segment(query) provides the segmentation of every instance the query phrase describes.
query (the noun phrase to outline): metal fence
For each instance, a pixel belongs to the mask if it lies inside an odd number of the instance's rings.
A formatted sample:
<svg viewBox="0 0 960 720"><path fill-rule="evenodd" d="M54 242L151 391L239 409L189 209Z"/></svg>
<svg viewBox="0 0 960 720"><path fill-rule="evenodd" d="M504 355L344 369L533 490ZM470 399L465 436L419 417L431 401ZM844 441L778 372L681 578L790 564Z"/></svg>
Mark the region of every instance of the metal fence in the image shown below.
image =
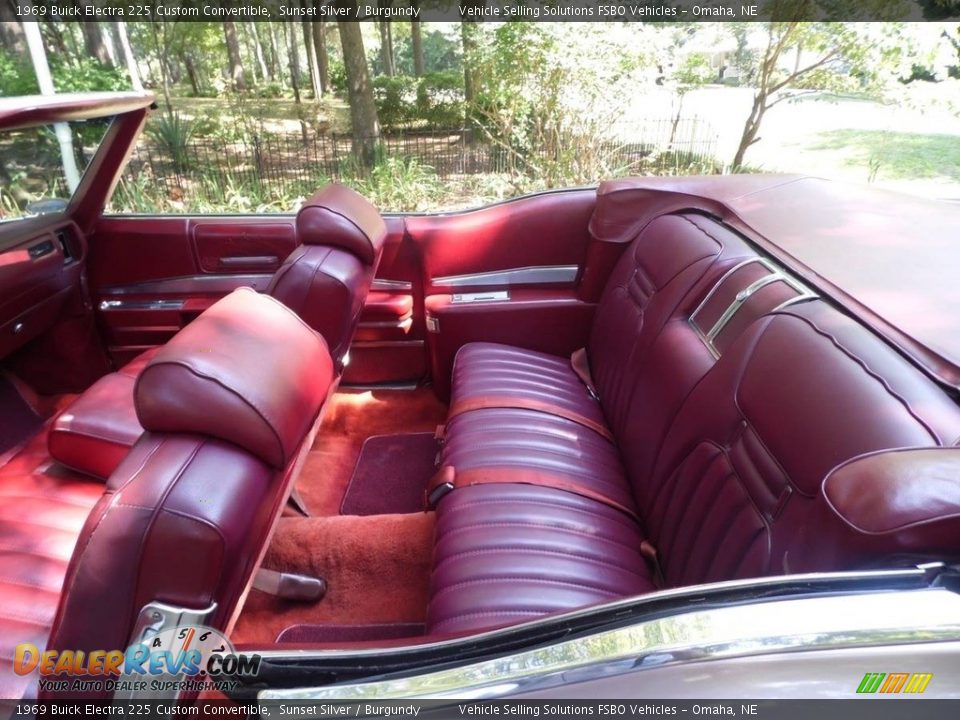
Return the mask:
<svg viewBox="0 0 960 720"><path fill-rule="evenodd" d="M577 138L568 146L520 151L489 139L480 130L419 131L385 134L376 140L377 163L395 159L416 164L442 181L481 175L505 175L530 174L548 165L566 163L551 180L573 185L594 182L613 175L717 173L715 154L717 138L709 124L698 118L654 118L621 123L608 128L599 136ZM170 198L190 196L190 203L223 201L226 189L235 188L280 198L307 194L329 180L351 182L371 172L354 151L355 140L348 134L257 133L240 141L197 136L174 148L145 136L132 156L126 175Z"/></svg>

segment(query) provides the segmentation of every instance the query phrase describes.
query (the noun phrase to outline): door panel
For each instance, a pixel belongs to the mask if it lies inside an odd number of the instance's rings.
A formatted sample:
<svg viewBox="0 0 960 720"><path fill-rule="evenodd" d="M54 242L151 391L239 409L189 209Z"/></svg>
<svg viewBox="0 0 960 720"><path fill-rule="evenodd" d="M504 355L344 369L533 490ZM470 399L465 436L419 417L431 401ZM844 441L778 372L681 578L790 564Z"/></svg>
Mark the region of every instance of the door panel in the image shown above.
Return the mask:
<svg viewBox="0 0 960 720"><path fill-rule="evenodd" d="M211 222L192 220L193 241L201 272L209 273L227 273L274 272L296 246L296 233L292 220L282 224L276 223L251 222L246 219L239 221L232 219L228 221Z"/></svg>
<svg viewBox="0 0 960 720"><path fill-rule="evenodd" d="M115 364L119 367L147 349L164 343L207 307L237 287L248 286L262 292L270 285L273 271L297 245L293 216L257 216L225 217L103 217L91 242L90 265L91 284L104 337ZM351 361L344 375L344 383L372 384L420 381L427 369L419 262L415 247L405 238L403 217L386 217L388 232L378 275L389 280L378 283L371 293L350 352Z"/></svg>
<svg viewBox="0 0 960 720"><path fill-rule="evenodd" d="M511 286L535 286L569 287L573 285L584 262L589 241L588 223L595 203L595 190L579 190L540 194L457 214L407 217L407 232L418 248L423 260L425 295L448 291L464 285L451 284L450 278L472 277L471 291L504 287L504 273L513 273L505 281ZM516 270L535 270L518 276ZM484 283L483 274L490 280Z"/></svg>
<svg viewBox="0 0 960 720"><path fill-rule="evenodd" d="M577 291L585 270L591 240L588 225L596 201L594 189L545 193L450 216L408 217L407 230L422 256L425 293L425 315L432 375L438 395L447 398L454 356L463 344L477 341L500 342L564 356L585 344L595 308L594 298L585 298Z"/></svg>
<svg viewBox="0 0 960 720"><path fill-rule="evenodd" d="M115 365L120 366L147 349L165 343L184 326L217 300L238 287L250 286L260 291L267 289L274 270L296 246L293 218L289 216L219 217L131 217L102 217L90 242L89 265L91 287L105 341Z"/></svg>

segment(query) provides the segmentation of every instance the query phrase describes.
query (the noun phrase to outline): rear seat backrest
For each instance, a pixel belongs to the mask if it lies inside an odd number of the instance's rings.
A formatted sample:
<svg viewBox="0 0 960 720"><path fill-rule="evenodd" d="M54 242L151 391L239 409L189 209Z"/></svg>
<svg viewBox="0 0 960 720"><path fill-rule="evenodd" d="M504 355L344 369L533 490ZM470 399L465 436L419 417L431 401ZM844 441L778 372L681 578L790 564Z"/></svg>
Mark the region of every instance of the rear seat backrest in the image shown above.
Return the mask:
<svg viewBox="0 0 960 720"><path fill-rule="evenodd" d="M667 434L650 482L635 485L636 499L652 542L657 546L669 586L790 572L796 566L824 569L829 549L814 539L800 547L790 544L809 521L824 478L837 466L864 453L899 447L930 447L953 444L960 433L960 410L936 387L886 345L848 317L816 300L756 320L727 350L687 399Z"/></svg>

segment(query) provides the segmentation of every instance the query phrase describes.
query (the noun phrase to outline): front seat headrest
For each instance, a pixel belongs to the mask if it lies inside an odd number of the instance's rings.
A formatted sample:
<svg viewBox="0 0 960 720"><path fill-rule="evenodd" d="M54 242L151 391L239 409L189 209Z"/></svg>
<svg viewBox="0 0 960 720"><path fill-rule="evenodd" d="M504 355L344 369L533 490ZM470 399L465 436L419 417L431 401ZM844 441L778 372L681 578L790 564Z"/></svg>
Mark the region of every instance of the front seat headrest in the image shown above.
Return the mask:
<svg viewBox="0 0 960 720"><path fill-rule="evenodd" d="M362 196L346 186L334 183L327 186L308 199L297 214L296 225L298 241L302 244L335 246L347 250L367 265L374 265L377 261L387 233L386 226L377 208Z"/></svg>
<svg viewBox="0 0 960 720"><path fill-rule="evenodd" d="M317 417L333 380L333 365L325 340L279 301L242 287L214 304L160 349L140 375L134 391L137 416L143 427L150 432L194 433L218 438L240 446L275 468L282 468L290 460Z"/></svg>

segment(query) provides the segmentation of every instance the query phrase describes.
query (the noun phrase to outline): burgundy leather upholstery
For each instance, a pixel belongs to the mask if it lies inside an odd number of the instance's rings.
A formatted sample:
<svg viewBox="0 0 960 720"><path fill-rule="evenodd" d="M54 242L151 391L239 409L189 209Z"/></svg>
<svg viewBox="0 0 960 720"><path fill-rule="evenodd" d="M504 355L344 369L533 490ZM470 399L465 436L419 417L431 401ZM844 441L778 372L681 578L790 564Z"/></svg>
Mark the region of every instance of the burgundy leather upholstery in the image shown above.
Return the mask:
<svg viewBox="0 0 960 720"><path fill-rule="evenodd" d="M567 559L597 553L646 580L634 593L652 590L650 569L639 551L641 540L656 551L663 584L672 586L806 570L831 570L894 562L899 554L928 558L960 555L955 517L960 483L942 454L960 450L914 451L896 464L908 463L913 482L891 468L893 454L876 455L844 465L864 455L899 448L932 448L956 445L960 436L960 409L947 395L865 328L820 300L780 307L798 298L800 290L776 280L751 293L709 347L705 336L742 291L771 270L753 261L755 253L734 233L701 215L667 215L646 222L615 269L601 300L587 350L600 406L571 372L568 359L487 343L462 348L453 375L453 406L462 398L509 395L547 399L583 413L600 407L617 444L544 411L477 409L455 416L447 426L441 463L456 468L513 468L519 483L460 487L440 499L427 629L447 633L470 632L624 595L595 568L587 566L571 581ZM556 489L521 484L528 469L548 470L575 482L632 499L641 522L598 501ZM535 565L527 561L525 549L545 526L576 527L554 504L561 495L591 517L590 536L560 533ZM631 526L630 549L602 547L598 538ZM583 595L567 592L572 581Z"/></svg>
<svg viewBox="0 0 960 720"><path fill-rule="evenodd" d="M298 213L296 223L298 241L303 244L336 247L346 250L366 265L373 266L379 259L387 232L386 226L377 208L355 191L341 184L331 183L309 198Z"/></svg>
<svg viewBox="0 0 960 720"><path fill-rule="evenodd" d="M310 198L299 211L296 222L299 247L290 254L274 275L267 292L291 308L326 339L338 373L341 371L383 251L387 228L377 209L354 190L338 184L330 184Z"/></svg>
<svg viewBox="0 0 960 720"><path fill-rule="evenodd" d="M348 351L376 270L376 265L367 265L355 256L337 247L305 244L293 251L274 275L267 292L298 313L305 322L320 333L327 341L339 372Z"/></svg>
<svg viewBox="0 0 960 720"><path fill-rule="evenodd" d="M573 493L526 485L471 486L454 491L443 500L438 514L432 579L433 589L427 623L432 633L460 633L533 619L544 614L607 601L655 589L639 550L642 534L636 524L623 513Z"/></svg>
<svg viewBox="0 0 960 720"><path fill-rule="evenodd" d="M152 358L140 375L135 393L137 413L147 430L107 482L106 489L87 519L71 560L49 642L50 649L85 650L126 647L142 607L154 601L199 611L217 604L206 624L229 633L312 438L333 378L332 364L323 339L274 299L242 288L216 303Z"/></svg>
<svg viewBox="0 0 960 720"><path fill-rule="evenodd" d="M957 540L960 535L960 454L959 448L925 448L886 451L863 455L841 465L828 475L816 500L817 521L801 528L793 543L798 546L808 542L813 527L830 528L836 535L824 546L835 553L834 564L865 564L875 558L897 553L915 562L934 551L951 560L960 556Z"/></svg>
<svg viewBox="0 0 960 720"><path fill-rule="evenodd" d="M186 327L156 353L139 376L135 390L136 411L141 424L147 431L200 433L231 442L251 452L275 468L287 465L312 423L333 380L332 364L324 339L278 301L241 287L209 308L199 319Z"/></svg>
<svg viewBox="0 0 960 720"><path fill-rule="evenodd" d="M19 675L14 672L12 663L16 646L21 643L31 643L42 649L45 645L52 625L67 568L81 529L90 511L102 493L103 484L76 476L51 463L45 450L46 438L40 434L0 470L0 698L11 699L37 697L37 674ZM0 700L0 711L5 703Z"/></svg>
<svg viewBox="0 0 960 720"><path fill-rule="evenodd" d="M133 401L133 391L137 376L121 371L103 376L82 394L53 421L48 438L49 454L63 465L103 480L109 477L144 431L137 418Z"/></svg>

